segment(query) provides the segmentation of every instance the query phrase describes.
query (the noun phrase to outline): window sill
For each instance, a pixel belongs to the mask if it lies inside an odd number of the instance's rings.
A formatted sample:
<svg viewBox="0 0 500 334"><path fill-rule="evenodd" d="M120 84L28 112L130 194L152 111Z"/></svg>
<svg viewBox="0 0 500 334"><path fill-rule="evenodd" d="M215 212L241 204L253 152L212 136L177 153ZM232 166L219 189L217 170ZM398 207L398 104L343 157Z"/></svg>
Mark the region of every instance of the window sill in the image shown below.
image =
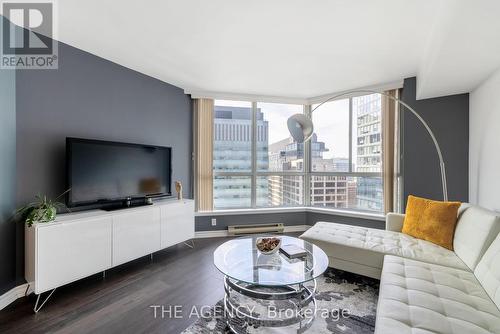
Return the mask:
<svg viewBox="0 0 500 334"><path fill-rule="evenodd" d="M194 216L213 216L236 215L266 214L275 213L282 213L305 212L320 213L348 217L366 219L381 221L385 221L385 215L381 214L355 211L315 207L290 207L288 208L285 207L281 208L268 208L246 209L234 209L211 211L196 212Z"/></svg>

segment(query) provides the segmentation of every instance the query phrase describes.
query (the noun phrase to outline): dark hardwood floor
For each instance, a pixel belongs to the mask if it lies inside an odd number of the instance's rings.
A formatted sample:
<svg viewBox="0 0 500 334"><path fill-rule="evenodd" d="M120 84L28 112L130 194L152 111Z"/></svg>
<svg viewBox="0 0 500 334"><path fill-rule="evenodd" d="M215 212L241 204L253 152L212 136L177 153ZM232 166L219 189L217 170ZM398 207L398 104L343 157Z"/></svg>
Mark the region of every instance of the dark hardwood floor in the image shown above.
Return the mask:
<svg viewBox="0 0 500 334"><path fill-rule="evenodd" d="M105 279L99 274L57 289L39 313L34 314L32 310L35 302L35 295L18 300L0 312L0 333L151 333L180 333L197 319L188 317L193 305L213 305L223 297L223 277L214 266L212 256L216 247L228 239L224 238L212 238L208 239L195 239L195 249L180 244L154 254L154 258L145 257L107 271ZM174 319L167 316L162 319L160 308L155 319L154 310L150 305L163 305L166 311L170 306L181 305L184 317L180 319Z"/></svg>

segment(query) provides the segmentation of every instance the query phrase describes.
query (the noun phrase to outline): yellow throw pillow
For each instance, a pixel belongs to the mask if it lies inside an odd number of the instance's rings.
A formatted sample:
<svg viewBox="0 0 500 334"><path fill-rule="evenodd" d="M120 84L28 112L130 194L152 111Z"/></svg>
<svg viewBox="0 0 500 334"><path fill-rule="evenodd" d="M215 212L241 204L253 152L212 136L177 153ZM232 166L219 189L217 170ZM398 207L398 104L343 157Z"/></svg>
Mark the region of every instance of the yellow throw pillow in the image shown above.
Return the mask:
<svg viewBox="0 0 500 334"><path fill-rule="evenodd" d="M416 238L426 240L453 251L453 240L455 228L457 221L457 215L461 202L448 202L436 201L417 197L409 195L408 199L402 232Z"/></svg>

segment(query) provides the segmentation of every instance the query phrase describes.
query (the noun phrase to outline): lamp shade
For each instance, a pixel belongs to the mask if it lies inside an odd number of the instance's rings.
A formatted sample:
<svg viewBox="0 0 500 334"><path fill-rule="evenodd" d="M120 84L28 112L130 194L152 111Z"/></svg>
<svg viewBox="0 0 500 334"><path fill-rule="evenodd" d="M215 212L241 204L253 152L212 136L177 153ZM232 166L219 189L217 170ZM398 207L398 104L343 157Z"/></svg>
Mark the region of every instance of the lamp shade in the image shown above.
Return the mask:
<svg viewBox="0 0 500 334"><path fill-rule="evenodd" d="M307 141L312 136L313 132L313 124L311 119L302 114L293 114L287 121L287 125L290 133L292 137L296 142L301 143Z"/></svg>

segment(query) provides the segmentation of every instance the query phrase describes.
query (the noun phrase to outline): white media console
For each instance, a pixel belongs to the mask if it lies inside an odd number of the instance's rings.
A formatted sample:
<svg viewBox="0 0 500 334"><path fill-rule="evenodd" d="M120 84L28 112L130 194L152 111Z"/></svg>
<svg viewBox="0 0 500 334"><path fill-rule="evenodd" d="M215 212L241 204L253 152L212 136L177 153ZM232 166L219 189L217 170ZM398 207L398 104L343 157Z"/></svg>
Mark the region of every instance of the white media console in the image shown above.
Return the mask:
<svg viewBox="0 0 500 334"><path fill-rule="evenodd" d="M106 270L129 261L148 255L165 248L194 238L194 200L160 200L151 205L114 211L95 210L58 215L55 221L48 223L39 223L25 229L25 278L37 295L80 279Z"/></svg>

